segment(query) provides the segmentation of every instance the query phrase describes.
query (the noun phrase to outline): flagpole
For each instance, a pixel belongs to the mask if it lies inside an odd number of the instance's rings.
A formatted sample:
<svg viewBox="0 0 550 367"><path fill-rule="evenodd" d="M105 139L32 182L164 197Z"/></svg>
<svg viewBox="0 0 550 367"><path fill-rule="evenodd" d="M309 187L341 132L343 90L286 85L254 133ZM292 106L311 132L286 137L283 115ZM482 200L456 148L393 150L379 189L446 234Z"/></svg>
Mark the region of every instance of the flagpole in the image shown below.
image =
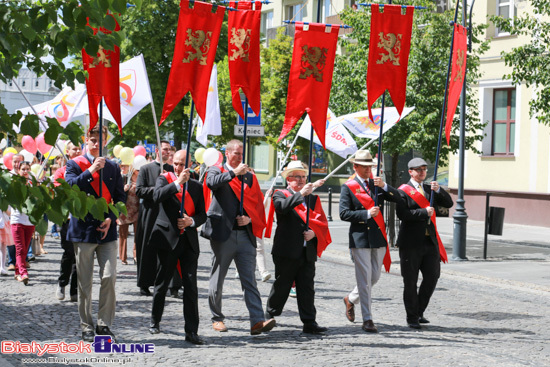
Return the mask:
<svg viewBox="0 0 550 367"><path fill-rule="evenodd" d="M386 92L384 89L384 94L383 92L382 96L381 119L379 131L378 157L377 164L377 176L380 177L381 160L382 156L383 132L384 119L385 105L385 98ZM375 202L375 206L378 206L378 186L375 185L375 196L374 200Z"/></svg>
<svg viewBox="0 0 550 367"><path fill-rule="evenodd" d="M450 52L446 81L445 85L444 98L441 116L439 133L437 150L436 157L433 181L436 181L437 177L438 167L440 155L441 146L445 115L445 111L447 104L448 93L449 83L451 68L453 53L454 39L454 30L453 32L451 41ZM459 1L457 1L453 26L457 21ZM430 184L430 207L434 207L433 206L434 195L432 195L432 189Z"/></svg>
<svg viewBox="0 0 550 367"><path fill-rule="evenodd" d="M266 192L264 196L264 206L266 205L269 197L268 193L272 190L275 184L276 180L281 173L285 164L291 153L293 148L296 143L299 136L296 134L295 138L290 147L285 157L281 163L279 169L274 177L273 181L270 187Z"/></svg>
<svg viewBox="0 0 550 367"><path fill-rule="evenodd" d="M162 175L163 167L160 136L156 114L153 97L150 86L146 67L143 55L141 55L141 59L143 64L143 68L145 76L145 80L147 81L149 94L151 99L151 106L154 123L156 136L157 140L157 144L158 154L156 158L158 160L160 167L160 173Z"/></svg>
<svg viewBox="0 0 550 367"><path fill-rule="evenodd" d="M102 157L103 145L103 98L102 96L100 102L99 107L100 105L99 112L99 156L97 157ZM99 169L99 195L100 199L102 197L103 175L103 169Z"/></svg>
<svg viewBox="0 0 550 367"><path fill-rule="evenodd" d="M192 130L192 125L194 110L194 102L192 98L191 104L191 108L189 120L188 136L187 141L186 153L185 168L188 168L189 164L190 149ZM187 181L184 186L182 192L182 197L180 211L181 218L185 217L184 216L184 209L185 195L187 191L188 187L188 181Z"/></svg>
<svg viewBox="0 0 550 367"><path fill-rule="evenodd" d="M333 176L337 172L354 157L357 153L357 151L351 155L343 162L337 167L331 171L328 175L323 178L323 180L327 180ZM360 148L357 150L363 150L369 146L374 142L377 141L377 138L372 138L372 139Z"/></svg>
<svg viewBox="0 0 550 367"><path fill-rule="evenodd" d="M245 99L244 120L243 142L243 155L242 162L246 164L246 145L247 135L248 113L248 98L245 94ZM244 197L244 174L241 181L241 188L240 209L240 215L242 216L244 213L243 205Z"/></svg>

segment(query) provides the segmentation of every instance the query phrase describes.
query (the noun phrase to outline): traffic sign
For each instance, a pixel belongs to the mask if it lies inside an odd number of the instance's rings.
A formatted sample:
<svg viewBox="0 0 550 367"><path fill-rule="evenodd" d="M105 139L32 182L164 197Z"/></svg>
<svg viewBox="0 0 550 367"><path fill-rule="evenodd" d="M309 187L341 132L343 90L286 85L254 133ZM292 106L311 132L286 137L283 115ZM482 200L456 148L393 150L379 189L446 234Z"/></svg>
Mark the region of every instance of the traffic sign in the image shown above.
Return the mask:
<svg viewBox="0 0 550 367"><path fill-rule="evenodd" d="M261 137L265 136L264 126L247 126L247 136L252 137ZM234 128L234 135L237 136L243 136L244 134L244 126L242 125L235 125Z"/></svg>
<svg viewBox="0 0 550 367"><path fill-rule="evenodd" d="M247 125L252 125L257 126L261 125L261 109L260 112L260 116L256 116L249 104L248 109L248 116ZM244 120L239 116L241 115L237 115L238 117L238 125L244 125ZM241 101L242 105L243 111L245 110L245 101Z"/></svg>

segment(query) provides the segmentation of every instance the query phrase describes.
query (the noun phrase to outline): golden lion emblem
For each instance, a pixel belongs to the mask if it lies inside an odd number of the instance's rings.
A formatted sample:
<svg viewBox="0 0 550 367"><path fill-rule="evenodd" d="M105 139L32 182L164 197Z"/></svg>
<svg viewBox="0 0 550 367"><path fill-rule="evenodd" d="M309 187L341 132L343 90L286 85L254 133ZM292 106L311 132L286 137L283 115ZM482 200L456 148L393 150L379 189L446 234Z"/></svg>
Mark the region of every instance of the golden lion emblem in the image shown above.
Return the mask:
<svg viewBox="0 0 550 367"><path fill-rule="evenodd" d="M464 50L458 48L457 53L457 58L456 62L457 70L457 74L453 80L454 81L461 81L463 80L463 76L462 67L464 63L465 56L464 54Z"/></svg>
<svg viewBox="0 0 550 367"><path fill-rule="evenodd" d="M302 48L303 52L301 60L302 66L299 77L301 79L305 79L310 76L314 77L316 81L323 82L323 77L322 70L324 69L326 62L326 55L328 52L328 48L313 47L309 47L305 44Z"/></svg>
<svg viewBox="0 0 550 367"><path fill-rule="evenodd" d="M99 55L97 56L92 58L92 62L89 66L89 68L94 68L101 63L103 63L104 67L107 68L112 68L111 61L105 53L105 52L102 46L100 44L97 54Z"/></svg>
<svg viewBox="0 0 550 367"><path fill-rule="evenodd" d="M236 60L240 58L245 62L249 62L249 54L251 39L250 40L251 29L237 29L233 27L231 31L232 37L231 35L230 43L236 47L231 50L234 53L228 58L232 61Z"/></svg>
<svg viewBox="0 0 550 367"><path fill-rule="evenodd" d="M194 51L188 51L188 56L182 60L184 64L185 63L189 63L194 60L198 60L201 65L206 65L207 57L210 47L210 37L212 36L212 32L205 32L202 30L198 30L194 31L190 29L187 29L187 37L185 41L185 46L191 46Z"/></svg>
<svg viewBox="0 0 550 367"><path fill-rule="evenodd" d="M380 53L380 58L377 62L377 64L382 64L388 61L392 62L393 65L400 66L398 54L399 56L401 49L401 43L402 35L400 34L396 35L392 33L389 33L385 36L383 32L380 32L379 35L380 40L377 46L384 49L388 53Z"/></svg>

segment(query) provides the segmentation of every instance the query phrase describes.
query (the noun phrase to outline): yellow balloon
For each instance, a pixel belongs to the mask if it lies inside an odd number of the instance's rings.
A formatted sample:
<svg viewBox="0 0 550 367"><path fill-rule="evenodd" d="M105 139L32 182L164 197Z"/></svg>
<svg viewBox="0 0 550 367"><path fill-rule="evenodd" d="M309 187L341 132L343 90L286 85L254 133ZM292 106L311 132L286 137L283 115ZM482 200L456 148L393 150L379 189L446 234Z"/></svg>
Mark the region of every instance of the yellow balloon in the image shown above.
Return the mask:
<svg viewBox="0 0 550 367"><path fill-rule="evenodd" d="M33 164L31 167L31 171L34 175L36 178L40 180L44 178L45 174L44 170L43 170L42 169L40 164ZM39 178L38 174L41 173ZM41 170L42 170L42 172L40 172Z"/></svg>
<svg viewBox="0 0 550 367"><path fill-rule="evenodd" d="M120 145L116 145L113 149L113 153L115 157L120 158L120 152L123 147Z"/></svg>
<svg viewBox="0 0 550 367"><path fill-rule="evenodd" d="M124 164L131 165L133 162L135 156L132 148L127 147L123 147L120 151L119 157L121 160L122 164Z"/></svg>
<svg viewBox="0 0 550 367"><path fill-rule="evenodd" d="M56 158L56 157L60 155L59 149L55 148L51 151L51 155L50 152L46 152L46 154L44 154L44 157L50 160L52 160Z"/></svg>
<svg viewBox="0 0 550 367"><path fill-rule="evenodd" d="M205 153L205 148L201 148L203 147L199 148L195 151L194 156L196 160L199 164L202 164L204 162L203 157L204 151Z"/></svg>
<svg viewBox="0 0 550 367"><path fill-rule="evenodd" d="M7 155L5 154L12 152L10 153L16 154L18 153L16 149L12 147L9 147L5 149L3 153L3 156Z"/></svg>

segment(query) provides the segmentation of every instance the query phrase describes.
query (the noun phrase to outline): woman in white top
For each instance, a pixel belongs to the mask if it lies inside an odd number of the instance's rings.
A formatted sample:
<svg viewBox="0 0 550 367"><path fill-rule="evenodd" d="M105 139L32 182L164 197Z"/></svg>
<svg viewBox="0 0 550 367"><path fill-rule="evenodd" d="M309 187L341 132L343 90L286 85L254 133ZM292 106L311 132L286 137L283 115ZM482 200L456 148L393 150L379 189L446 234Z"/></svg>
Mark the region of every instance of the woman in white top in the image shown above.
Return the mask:
<svg viewBox="0 0 550 367"><path fill-rule="evenodd" d="M16 251L15 279L27 285L29 280L26 266L25 265L26 257L31 240L35 230L35 226L30 221L28 216L12 207L10 220L12 233ZM30 162L22 162L17 173L28 180L30 179Z"/></svg>
<svg viewBox="0 0 550 367"><path fill-rule="evenodd" d="M0 275L5 276L9 274L5 268L7 250L7 246L11 246L14 245L13 239L11 233L11 228L9 220L9 216L7 213L0 211Z"/></svg>

